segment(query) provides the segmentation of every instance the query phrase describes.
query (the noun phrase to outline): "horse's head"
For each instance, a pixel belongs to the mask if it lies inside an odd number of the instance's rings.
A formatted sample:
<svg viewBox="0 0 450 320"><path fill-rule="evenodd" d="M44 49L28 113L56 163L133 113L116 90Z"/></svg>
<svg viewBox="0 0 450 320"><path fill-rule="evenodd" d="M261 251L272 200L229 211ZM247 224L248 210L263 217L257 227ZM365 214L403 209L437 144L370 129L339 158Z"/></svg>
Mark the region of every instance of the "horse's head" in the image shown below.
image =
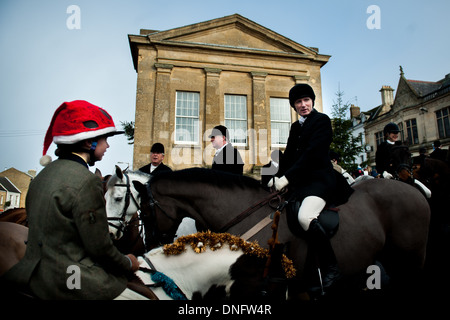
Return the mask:
<svg viewBox="0 0 450 320"><path fill-rule="evenodd" d="M147 249L151 249L161 245L173 242L177 229L181 221L181 218L176 216L173 212L167 213L168 207L163 208L157 200L153 196L150 183L144 184L138 181L133 181L134 188L138 193L141 200L140 215L145 228L145 241Z"/></svg>
<svg viewBox="0 0 450 320"><path fill-rule="evenodd" d="M391 149L391 162L395 171L397 175L400 180L405 181L411 177L412 173L412 160L411 153L407 145L395 144Z"/></svg>
<svg viewBox="0 0 450 320"><path fill-rule="evenodd" d="M134 184L131 182L135 179L148 180L149 176L143 173L128 172L122 171L117 165L116 167L115 174L110 177L107 186L107 190L105 194L106 206L106 210L109 223L109 229L114 239L119 239L123 234L125 228L133 216L140 208L140 196L138 191L134 188Z"/></svg>

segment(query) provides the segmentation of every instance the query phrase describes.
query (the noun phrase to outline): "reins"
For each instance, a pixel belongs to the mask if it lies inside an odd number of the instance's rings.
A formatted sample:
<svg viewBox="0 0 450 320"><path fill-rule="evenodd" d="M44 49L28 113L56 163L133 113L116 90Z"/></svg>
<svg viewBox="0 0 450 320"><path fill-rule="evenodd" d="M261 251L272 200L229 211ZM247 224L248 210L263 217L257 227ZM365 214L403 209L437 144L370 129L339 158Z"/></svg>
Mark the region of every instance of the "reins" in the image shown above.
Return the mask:
<svg viewBox="0 0 450 320"><path fill-rule="evenodd" d="M226 231L243 220L248 217L259 209L268 204L273 200L277 198L280 203L282 201L281 198L286 192L287 191L278 191L271 193L271 194L260 201L254 204L242 212L237 216L221 228L218 232L222 233Z"/></svg>
<svg viewBox="0 0 450 320"><path fill-rule="evenodd" d="M156 283L150 284L143 284L148 288L162 287L166 294L175 300L188 300L186 296L179 286L169 277L163 273L157 270L149 258L144 255L142 257L149 267L150 268L140 267L139 270L150 274L152 280Z"/></svg>

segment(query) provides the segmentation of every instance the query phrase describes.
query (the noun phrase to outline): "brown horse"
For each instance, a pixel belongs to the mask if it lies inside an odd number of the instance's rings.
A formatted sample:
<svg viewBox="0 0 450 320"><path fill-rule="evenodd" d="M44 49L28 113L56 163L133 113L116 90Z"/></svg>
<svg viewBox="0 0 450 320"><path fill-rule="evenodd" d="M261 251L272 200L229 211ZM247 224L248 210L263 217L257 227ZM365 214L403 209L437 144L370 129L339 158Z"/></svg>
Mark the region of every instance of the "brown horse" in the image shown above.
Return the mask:
<svg viewBox="0 0 450 320"><path fill-rule="evenodd" d="M0 222L0 277L14 265L20 261L23 257L25 253L26 247L26 242L28 238L28 228L19 224L14 223L10 222Z"/></svg>
<svg viewBox="0 0 450 320"><path fill-rule="evenodd" d="M28 226L28 223L27 216L25 208L12 208L14 209L9 209L6 211L0 214L0 222L10 222L19 224L24 226Z"/></svg>
<svg viewBox="0 0 450 320"><path fill-rule="evenodd" d="M424 264L430 214L430 209L425 199L419 191L407 184L391 180L373 179L361 182L354 186L354 191L348 202L338 207L340 214L339 230L331 240L342 274L349 276L366 272L366 268L376 260L383 258L383 264L392 274L409 276L409 272L414 272L422 268ZM152 219L152 238L146 240L159 244L163 238L171 239L176 228L183 217L187 216L195 219L199 228L242 235L274 211L269 205L263 206L240 221L229 224L241 213L270 196L269 192L261 188L258 181L246 177L236 176L205 169L193 168L165 174L151 180L148 206L142 201L141 210L148 211ZM279 242L287 244L288 256L293 260L297 270L298 282L296 286L301 287L306 279L305 265L307 248L305 241L291 233L285 214L282 214L279 226ZM250 238L264 245L271 236L270 224Z"/></svg>

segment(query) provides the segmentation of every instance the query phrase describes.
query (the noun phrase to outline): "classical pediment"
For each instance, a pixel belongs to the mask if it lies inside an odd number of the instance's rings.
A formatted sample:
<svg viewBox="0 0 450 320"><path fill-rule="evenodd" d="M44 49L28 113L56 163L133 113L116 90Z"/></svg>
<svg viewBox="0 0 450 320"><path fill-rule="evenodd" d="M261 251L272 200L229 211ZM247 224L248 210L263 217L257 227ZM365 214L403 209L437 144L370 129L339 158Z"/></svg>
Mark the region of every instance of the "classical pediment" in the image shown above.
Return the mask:
<svg viewBox="0 0 450 320"><path fill-rule="evenodd" d="M156 32L147 35L148 39L153 43L167 43L173 45L179 44L184 46L189 45L196 45L209 46L219 48L228 48L261 51L269 51L283 53L297 54L309 56L313 56L317 55L317 50L299 44L238 14L233 15L169 30Z"/></svg>

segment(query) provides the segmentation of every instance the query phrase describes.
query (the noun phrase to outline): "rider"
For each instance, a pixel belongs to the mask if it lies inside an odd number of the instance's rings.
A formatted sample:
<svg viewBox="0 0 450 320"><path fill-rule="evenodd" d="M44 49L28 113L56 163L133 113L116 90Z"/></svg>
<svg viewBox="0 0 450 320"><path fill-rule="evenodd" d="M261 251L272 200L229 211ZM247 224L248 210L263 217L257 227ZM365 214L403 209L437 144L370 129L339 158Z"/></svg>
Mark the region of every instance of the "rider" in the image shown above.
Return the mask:
<svg viewBox="0 0 450 320"><path fill-rule="evenodd" d="M280 190L289 185L290 191L295 199L301 204L297 214L297 218L300 225L308 234L307 240L309 245L313 245L316 249L322 269L322 284L325 290L329 287L340 277L340 273L332 246L324 228L318 220L318 216L324 208L327 201L331 199L336 186L336 176L328 155L332 138L332 128L330 118L325 114L319 112L313 108L315 100L315 94L312 88L306 84L297 84L289 91L289 101L291 106L300 115L300 119L292 124L283 158L277 177L269 182L268 187L274 186L276 190Z"/></svg>
<svg viewBox="0 0 450 320"><path fill-rule="evenodd" d="M398 140L400 130L397 124L390 122L385 126L383 130L385 141L384 141L378 145L376 153L376 167L377 171L383 178L388 179L392 179L395 172L395 168L393 168L391 153L392 148Z"/></svg>
<svg viewBox="0 0 450 320"><path fill-rule="evenodd" d="M143 297L128 289L126 274L138 269L139 263L133 254L123 255L113 244L109 235L102 184L99 178L88 170L88 166L100 161L109 146L107 138L124 132L116 130L112 117L104 110L86 101L79 100L70 102L65 102L55 111L44 140L43 156L40 161L45 167L30 184L26 202L26 206L29 223L29 232L25 257L5 275L7 280L26 289L39 298L44 299L101 299L126 298L138 299ZM56 154L59 158L52 162L46 153L52 141L57 145Z"/></svg>
<svg viewBox="0 0 450 320"><path fill-rule="evenodd" d="M385 139L386 140L379 144L376 153L376 158L375 158L377 170L383 178L388 179L392 179L394 176L396 168L394 168L392 155L391 154L393 147L399 143L398 139L400 130L397 124L390 122L385 126L383 131ZM431 198L431 192L423 183L416 179L413 179L412 182L421 190L427 198Z"/></svg>

